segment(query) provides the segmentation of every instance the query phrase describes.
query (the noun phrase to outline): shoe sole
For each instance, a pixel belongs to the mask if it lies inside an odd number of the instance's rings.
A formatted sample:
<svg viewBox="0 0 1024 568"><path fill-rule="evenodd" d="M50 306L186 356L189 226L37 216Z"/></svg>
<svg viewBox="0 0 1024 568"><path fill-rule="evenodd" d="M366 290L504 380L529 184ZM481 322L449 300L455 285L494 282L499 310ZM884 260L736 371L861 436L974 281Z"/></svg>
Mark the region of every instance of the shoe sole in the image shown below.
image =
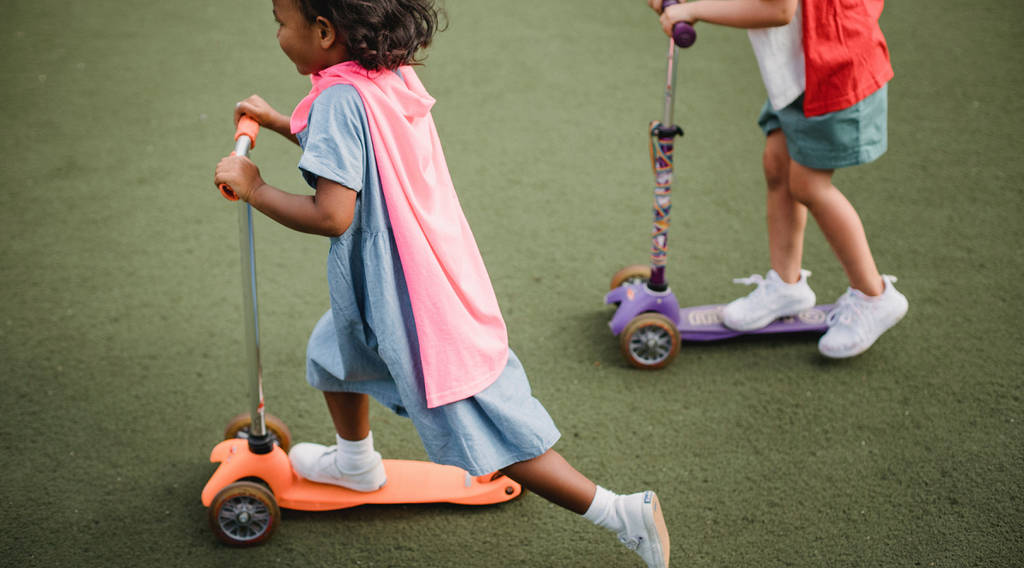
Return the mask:
<svg viewBox="0 0 1024 568"><path fill-rule="evenodd" d="M383 488L387 482L386 478L379 486L375 487L371 485L349 484L333 478L329 479L327 478L315 479L299 475L312 482L317 483L337 486L361 493L368 493L377 491Z"/></svg>
<svg viewBox="0 0 1024 568"><path fill-rule="evenodd" d="M657 535L658 542L654 543L661 552L661 568L665 568L669 567L670 545L669 536L658 497L652 492L650 492L651 499L649 513L645 511L644 519L645 529L649 535Z"/></svg>

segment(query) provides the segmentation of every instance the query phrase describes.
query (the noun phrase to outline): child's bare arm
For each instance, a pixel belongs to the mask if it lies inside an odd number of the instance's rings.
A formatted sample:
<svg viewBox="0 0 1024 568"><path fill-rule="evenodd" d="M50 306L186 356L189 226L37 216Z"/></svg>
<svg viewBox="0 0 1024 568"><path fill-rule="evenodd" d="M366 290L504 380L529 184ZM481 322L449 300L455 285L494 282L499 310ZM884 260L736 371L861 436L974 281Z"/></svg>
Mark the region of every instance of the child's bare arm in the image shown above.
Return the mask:
<svg viewBox="0 0 1024 568"><path fill-rule="evenodd" d="M795 13L798 0L697 0L669 6L662 12L661 23L667 35L671 35L673 24L682 21L692 23L702 21L725 26L747 29L774 27L788 24ZM649 4L657 10L656 3L660 5L659 0L649 0Z"/></svg>
<svg viewBox="0 0 1024 568"><path fill-rule="evenodd" d="M290 118L277 111L259 96L253 95L237 104L234 113L234 121L236 126L241 115L245 114L256 120L261 126L269 128L298 145L298 138L290 131Z"/></svg>
<svg viewBox="0 0 1024 568"><path fill-rule="evenodd" d="M241 200L245 201L269 217L287 227L297 231L331 237L339 236L347 230L353 219L357 192L323 177L319 178L314 196L292 194L268 185L261 178L258 168L247 158L239 156L230 156L221 160L217 167L215 175L215 186L225 182L231 187Z"/></svg>

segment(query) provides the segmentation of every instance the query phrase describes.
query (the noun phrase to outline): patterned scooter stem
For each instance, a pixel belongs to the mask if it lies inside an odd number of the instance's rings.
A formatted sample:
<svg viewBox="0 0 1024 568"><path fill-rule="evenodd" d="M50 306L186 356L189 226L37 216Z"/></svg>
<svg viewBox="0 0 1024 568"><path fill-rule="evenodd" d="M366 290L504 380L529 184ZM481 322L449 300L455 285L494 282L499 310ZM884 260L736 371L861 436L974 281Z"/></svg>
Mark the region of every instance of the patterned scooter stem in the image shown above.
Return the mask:
<svg viewBox="0 0 1024 568"><path fill-rule="evenodd" d="M670 223L671 201L671 187L673 179L673 162L674 140L676 136L682 136L682 129L673 124L674 100L676 86L677 42L674 38L669 41L667 56L667 76L664 99L664 112L661 122L655 121L651 123L649 128L650 142L650 155L656 183L654 202L654 223L652 231L651 274L648 286L653 292L663 292L669 289L665 277L668 247L668 231Z"/></svg>
<svg viewBox="0 0 1024 568"><path fill-rule="evenodd" d="M651 277L649 283L650 288L655 291L663 291L668 288L665 279L665 270L668 248L668 231L671 219L671 187L673 179L673 166L674 136L661 137L661 122L653 121L650 127L650 150L656 185L654 194L651 260Z"/></svg>

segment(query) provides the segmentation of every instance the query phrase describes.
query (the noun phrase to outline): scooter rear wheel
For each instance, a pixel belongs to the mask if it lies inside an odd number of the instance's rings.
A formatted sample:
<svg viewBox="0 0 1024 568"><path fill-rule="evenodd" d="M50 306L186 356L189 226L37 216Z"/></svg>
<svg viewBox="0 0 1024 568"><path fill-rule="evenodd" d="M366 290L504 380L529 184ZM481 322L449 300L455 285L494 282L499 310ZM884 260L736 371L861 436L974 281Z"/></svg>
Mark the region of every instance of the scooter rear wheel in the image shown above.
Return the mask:
<svg viewBox="0 0 1024 568"><path fill-rule="evenodd" d="M630 265L621 269L612 277L610 285L610 290L614 290L624 284L637 284L648 281L651 276L651 269L650 265Z"/></svg>
<svg viewBox="0 0 1024 568"><path fill-rule="evenodd" d="M271 414L265 414L265 424L267 432L271 435L272 439L276 443L287 453L290 448L292 438L289 429L282 420ZM225 427L224 438L226 440L238 438L248 439L252 423L250 413L246 412L237 415L231 419Z"/></svg>
<svg viewBox="0 0 1024 568"><path fill-rule="evenodd" d="M680 340L678 329L670 319L662 314L654 312L650 312L639 315L630 321L620 335L620 347L623 355L629 364L640 369L650 370L662 368L672 362L679 350Z"/></svg>
<svg viewBox="0 0 1024 568"><path fill-rule="evenodd" d="M215 496L208 510L207 518L211 528L219 540L230 546L241 548L257 546L269 540L277 530L281 520L281 513L273 493L261 484L247 481L239 481L226 486Z"/></svg>

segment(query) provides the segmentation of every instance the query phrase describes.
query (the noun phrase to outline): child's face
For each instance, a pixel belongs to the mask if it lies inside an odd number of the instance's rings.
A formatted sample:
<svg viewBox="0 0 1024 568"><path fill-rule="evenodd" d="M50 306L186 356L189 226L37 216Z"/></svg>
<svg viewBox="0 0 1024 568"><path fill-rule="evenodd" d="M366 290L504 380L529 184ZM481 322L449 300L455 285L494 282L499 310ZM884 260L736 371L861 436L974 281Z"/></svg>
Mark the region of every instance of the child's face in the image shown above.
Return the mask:
<svg viewBox="0 0 1024 568"><path fill-rule="evenodd" d="M275 20L280 24L276 34L281 48L295 65L300 74L307 75L320 71L337 63L335 53L340 46L339 42L329 41L334 39L333 29L329 30L331 37L325 38L323 25L318 22L311 24L304 17L294 0L272 0Z"/></svg>

